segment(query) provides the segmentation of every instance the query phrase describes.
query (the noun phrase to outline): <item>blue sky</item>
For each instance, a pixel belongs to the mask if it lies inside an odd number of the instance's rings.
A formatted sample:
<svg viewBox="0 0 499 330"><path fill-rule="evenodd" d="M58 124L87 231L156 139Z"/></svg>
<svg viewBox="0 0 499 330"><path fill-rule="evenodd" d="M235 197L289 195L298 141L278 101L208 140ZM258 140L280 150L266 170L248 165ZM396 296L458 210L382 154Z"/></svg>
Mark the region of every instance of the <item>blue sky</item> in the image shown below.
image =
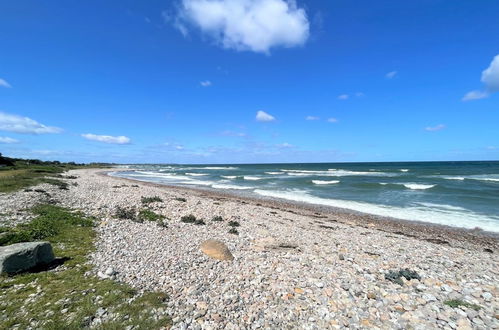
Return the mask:
<svg viewBox="0 0 499 330"><path fill-rule="evenodd" d="M281 0L82 1L20 1L0 2L0 152L8 156L81 161L192 163L384 161L499 159L499 56L499 2L495 0L471 1L457 0L343 0L339 1L299 0L295 2Z"/></svg>

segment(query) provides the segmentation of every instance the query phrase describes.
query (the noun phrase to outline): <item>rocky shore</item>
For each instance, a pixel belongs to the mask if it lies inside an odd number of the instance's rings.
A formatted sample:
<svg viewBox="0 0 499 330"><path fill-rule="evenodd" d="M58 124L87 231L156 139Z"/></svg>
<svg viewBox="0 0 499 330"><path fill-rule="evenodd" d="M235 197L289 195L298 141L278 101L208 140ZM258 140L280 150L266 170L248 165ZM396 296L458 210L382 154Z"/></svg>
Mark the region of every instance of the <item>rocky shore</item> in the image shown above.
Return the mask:
<svg viewBox="0 0 499 330"><path fill-rule="evenodd" d="M276 201L259 201L221 194L147 184L103 175L102 170L87 169L71 171L70 190L61 190L49 185L37 186L35 190L0 195L0 207L9 222L25 221L28 217L22 211L39 200L50 200L99 218L97 249L90 259L100 277L111 277L142 290L162 291L170 295L165 309L172 317L175 329L224 329L291 328L314 329L336 328L425 329L433 328L454 329L499 329L499 262L497 237L483 233L383 219L337 211L283 203ZM235 258L231 261L221 261L210 258L200 251L200 245L209 238L224 242ZM162 216L161 220L140 222L115 217L118 209L136 212L146 209ZM199 222L182 222L181 218L192 214ZM151 198L144 204L143 196Z"/></svg>

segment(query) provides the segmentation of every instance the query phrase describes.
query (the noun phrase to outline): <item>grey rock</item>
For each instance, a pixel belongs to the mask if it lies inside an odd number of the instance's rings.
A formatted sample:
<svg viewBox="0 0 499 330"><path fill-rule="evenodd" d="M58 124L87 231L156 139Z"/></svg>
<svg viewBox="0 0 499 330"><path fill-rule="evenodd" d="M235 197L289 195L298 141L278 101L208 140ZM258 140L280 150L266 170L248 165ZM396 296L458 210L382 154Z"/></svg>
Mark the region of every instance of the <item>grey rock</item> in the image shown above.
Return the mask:
<svg viewBox="0 0 499 330"><path fill-rule="evenodd" d="M25 243L19 243L6 246L0 248L0 273L14 274L28 270L36 266L45 265L50 263L55 259L51 244L47 242L27 242Z"/></svg>

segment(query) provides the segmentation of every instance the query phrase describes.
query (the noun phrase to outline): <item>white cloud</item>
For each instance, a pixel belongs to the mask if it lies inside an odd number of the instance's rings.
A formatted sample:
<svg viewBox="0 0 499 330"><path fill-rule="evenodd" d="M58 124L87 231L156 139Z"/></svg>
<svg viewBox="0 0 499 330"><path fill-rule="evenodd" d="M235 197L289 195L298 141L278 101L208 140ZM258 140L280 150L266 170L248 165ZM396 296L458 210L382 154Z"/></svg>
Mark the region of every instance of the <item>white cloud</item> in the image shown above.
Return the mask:
<svg viewBox="0 0 499 330"><path fill-rule="evenodd" d="M424 129L427 131L433 132L434 131L438 131L442 130L446 128L446 126L442 124L439 124L439 125L427 127Z"/></svg>
<svg viewBox="0 0 499 330"><path fill-rule="evenodd" d="M275 117L263 111L258 111L256 115L256 120L262 122L268 122L275 121Z"/></svg>
<svg viewBox="0 0 499 330"><path fill-rule="evenodd" d="M101 142L111 144L129 144L131 141L131 139L125 136L118 136L98 135L97 135L89 133L87 134L82 134L81 136L89 140Z"/></svg>
<svg viewBox="0 0 499 330"><path fill-rule="evenodd" d="M276 146L279 148L285 149L290 148L294 148L295 146L286 142L285 143L279 144Z"/></svg>
<svg viewBox="0 0 499 330"><path fill-rule="evenodd" d="M392 79L399 73L396 71L392 71L390 72L389 72L384 76L388 79Z"/></svg>
<svg viewBox="0 0 499 330"><path fill-rule="evenodd" d="M339 121L335 118L328 118L327 121L331 123L336 123Z"/></svg>
<svg viewBox="0 0 499 330"><path fill-rule="evenodd" d="M320 120L320 118L315 116L307 116L305 119L309 121L315 121Z"/></svg>
<svg viewBox="0 0 499 330"><path fill-rule="evenodd" d="M212 82L208 80L204 81L201 81L200 84L202 87L208 87L212 86Z"/></svg>
<svg viewBox="0 0 499 330"><path fill-rule="evenodd" d="M303 45L309 37L309 22L305 10L297 7L295 0L182 0L174 25L182 34L187 35L187 26L191 25L198 28L204 33L210 36L219 44L225 48L241 51L250 51L262 53L268 53L272 47L291 47Z"/></svg>
<svg viewBox="0 0 499 330"><path fill-rule="evenodd" d="M471 91L467 93L463 96L462 101L467 101L481 99L486 98L490 95L487 92L475 90L476 91Z"/></svg>
<svg viewBox="0 0 499 330"><path fill-rule="evenodd" d="M481 81L485 86L485 90L481 91L475 90L467 93L462 99L462 101L467 101L480 99L487 98L490 94L494 93L499 92L499 53L493 59L488 68L483 71L481 77Z"/></svg>
<svg viewBox="0 0 499 330"><path fill-rule="evenodd" d="M0 78L0 87L11 88L12 86L5 80Z"/></svg>
<svg viewBox="0 0 499 330"><path fill-rule="evenodd" d="M0 137L0 144L11 144L18 143L21 141L8 137Z"/></svg>
<svg viewBox="0 0 499 330"><path fill-rule="evenodd" d="M229 130L225 130L225 131L220 132L220 135L224 136L239 137L246 137L247 135L246 133L242 132L233 131Z"/></svg>
<svg viewBox="0 0 499 330"><path fill-rule="evenodd" d="M481 80L486 86L488 92L490 93L499 92L499 54L494 57L489 67L482 72L482 75Z"/></svg>
<svg viewBox="0 0 499 330"><path fill-rule="evenodd" d="M342 94L338 96L338 99L341 100L345 100L349 99L349 95L347 94Z"/></svg>
<svg viewBox="0 0 499 330"><path fill-rule="evenodd" d="M62 129L55 127L46 126L34 120L29 118L11 114L0 112L0 131L6 131L18 133L23 134L39 134L58 133L62 132Z"/></svg>

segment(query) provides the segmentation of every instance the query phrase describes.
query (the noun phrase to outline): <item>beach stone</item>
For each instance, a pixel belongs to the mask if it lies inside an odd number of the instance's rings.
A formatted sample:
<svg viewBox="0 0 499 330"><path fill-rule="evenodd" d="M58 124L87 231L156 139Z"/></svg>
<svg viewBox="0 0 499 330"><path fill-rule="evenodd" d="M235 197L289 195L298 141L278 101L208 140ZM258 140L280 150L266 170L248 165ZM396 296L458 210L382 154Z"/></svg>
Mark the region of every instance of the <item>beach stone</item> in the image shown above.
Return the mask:
<svg viewBox="0 0 499 330"><path fill-rule="evenodd" d="M47 242L27 242L25 243L19 243L6 246L0 248L0 273L13 274L28 270L36 266L49 264L51 262L55 259L51 244Z"/></svg>
<svg viewBox="0 0 499 330"><path fill-rule="evenodd" d="M200 247L201 251L210 257L216 259L224 261L232 261L234 258L232 254L226 245L222 242L217 240L210 239L203 242Z"/></svg>

